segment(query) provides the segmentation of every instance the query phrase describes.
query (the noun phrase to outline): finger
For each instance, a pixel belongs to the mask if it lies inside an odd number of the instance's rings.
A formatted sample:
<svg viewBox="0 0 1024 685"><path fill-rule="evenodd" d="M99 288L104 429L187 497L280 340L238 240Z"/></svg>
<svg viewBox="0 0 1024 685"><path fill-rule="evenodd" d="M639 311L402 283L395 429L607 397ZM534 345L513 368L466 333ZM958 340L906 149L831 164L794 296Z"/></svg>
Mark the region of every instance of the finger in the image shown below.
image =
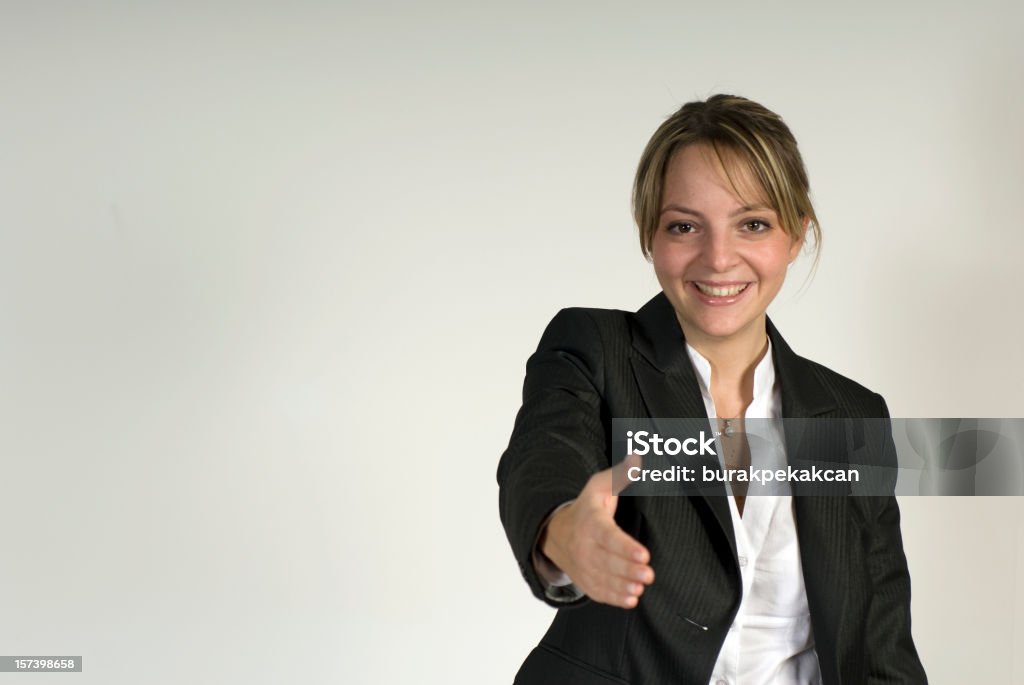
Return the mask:
<svg viewBox="0 0 1024 685"><path fill-rule="evenodd" d="M638 582L644 584L650 584L654 579L654 573L652 568L646 564L636 563L615 555L605 555L603 563L607 574L631 582Z"/></svg>
<svg viewBox="0 0 1024 685"><path fill-rule="evenodd" d="M640 596L648 583L653 582L654 576L653 569L641 564L635 564L614 558L606 553L602 553L580 568L581 572L576 582L588 595L601 601L618 604L628 595Z"/></svg>
<svg viewBox="0 0 1024 685"><path fill-rule="evenodd" d="M591 599L602 603L629 608L636 605L636 600L643 593L645 586L641 583L632 582L622 578L599 575L587 579L591 581L585 589L581 582L580 586Z"/></svg>
<svg viewBox="0 0 1024 685"><path fill-rule="evenodd" d="M638 604L639 598L643 593L645 585L634 583L622 583L610 587L606 602L607 603L626 608L633 608Z"/></svg>
<svg viewBox="0 0 1024 685"><path fill-rule="evenodd" d="M647 564L650 557L648 550L640 543L619 528L613 520L602 524L597 534L596 539L599 547L606 552L624 559L643 564Z"/></svg>
<svg viewBox="0 0 1024 685"><path fill-rule="evenodd" d="M645 587L642 583L638 583L619 578L606 582L604 587L605 591L614 599L620 601L630 597L639 597L643 592Z"/></svg>

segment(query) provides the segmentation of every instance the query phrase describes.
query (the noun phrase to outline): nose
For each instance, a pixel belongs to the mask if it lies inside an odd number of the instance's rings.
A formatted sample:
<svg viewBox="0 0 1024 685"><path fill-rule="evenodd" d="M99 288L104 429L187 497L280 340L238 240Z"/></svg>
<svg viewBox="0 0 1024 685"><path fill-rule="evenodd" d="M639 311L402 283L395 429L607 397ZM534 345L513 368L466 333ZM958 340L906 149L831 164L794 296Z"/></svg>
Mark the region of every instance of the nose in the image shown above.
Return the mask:
<svg viewBox="0 0 1024 685"><path fill-rule="evenodd" d="M706 266L718 273L728 272L739 260L735 238L731 231L725 230L711 230L705 233L701 253L702 260Z"/></svg>

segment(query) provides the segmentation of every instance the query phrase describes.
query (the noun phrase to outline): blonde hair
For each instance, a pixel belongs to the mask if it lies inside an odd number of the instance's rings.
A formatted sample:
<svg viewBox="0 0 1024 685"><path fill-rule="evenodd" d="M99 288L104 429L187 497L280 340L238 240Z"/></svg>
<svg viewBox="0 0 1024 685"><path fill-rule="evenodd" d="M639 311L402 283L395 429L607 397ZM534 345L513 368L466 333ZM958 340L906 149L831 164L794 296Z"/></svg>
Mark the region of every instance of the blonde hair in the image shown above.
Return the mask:
<svg viewBox="0 0 1024 685"><path fill-rule="evenodd" d="M649 260L654 236L659 222L665 173L674 154L684 146L702 144L713 150L735 192L737 170L748 170L750 178L758 184L764 196L762 200L778 214L783 230L794 239L804 239L808 230L813 234L816 266L821 242L821 232L810 196L808 178L795 138L779 116L756 102L738 96L719 94L702 101L686 103L659 127L648 143L640 159L633 188L633 211L644 256Z"/></svg>

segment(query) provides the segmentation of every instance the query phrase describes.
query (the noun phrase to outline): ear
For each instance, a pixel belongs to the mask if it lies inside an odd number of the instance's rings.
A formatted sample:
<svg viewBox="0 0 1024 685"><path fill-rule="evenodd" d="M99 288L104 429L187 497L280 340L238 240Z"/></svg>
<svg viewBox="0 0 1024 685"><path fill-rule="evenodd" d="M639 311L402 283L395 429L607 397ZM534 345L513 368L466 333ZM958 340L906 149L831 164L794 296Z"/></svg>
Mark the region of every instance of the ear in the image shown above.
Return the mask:
<svg viewBox="0 0 1024 685"><path fill-rule="evenodd" d="M807 231L809 227L810 221L810 217L803 217L802 222L802 229L799 237L792 240L789 255L789 263L791 264L797 257L804 244Z"/></svg>

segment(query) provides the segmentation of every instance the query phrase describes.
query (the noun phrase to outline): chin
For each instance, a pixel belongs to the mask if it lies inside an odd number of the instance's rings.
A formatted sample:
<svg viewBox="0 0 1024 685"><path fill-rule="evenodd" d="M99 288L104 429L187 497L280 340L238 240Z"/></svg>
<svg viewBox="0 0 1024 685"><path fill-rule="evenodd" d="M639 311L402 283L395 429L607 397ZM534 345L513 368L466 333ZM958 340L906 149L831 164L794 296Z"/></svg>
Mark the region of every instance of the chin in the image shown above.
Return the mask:
<svg viewBox="0 0 1024 685"><path fill-rule="evenodd" d="M704 335L710 338L728 339L736 335L740 331L740 327L700 327L698 330Z"/></svg>
<svg viewBox="0 0 1024 685"><path fill-rule="evenodd" d="M728 339L740 333L748 328L752 322L750 321L741 321L731 318L727 320L711 320L689 319L690 323L702 335L713 338Z"/></svg>

